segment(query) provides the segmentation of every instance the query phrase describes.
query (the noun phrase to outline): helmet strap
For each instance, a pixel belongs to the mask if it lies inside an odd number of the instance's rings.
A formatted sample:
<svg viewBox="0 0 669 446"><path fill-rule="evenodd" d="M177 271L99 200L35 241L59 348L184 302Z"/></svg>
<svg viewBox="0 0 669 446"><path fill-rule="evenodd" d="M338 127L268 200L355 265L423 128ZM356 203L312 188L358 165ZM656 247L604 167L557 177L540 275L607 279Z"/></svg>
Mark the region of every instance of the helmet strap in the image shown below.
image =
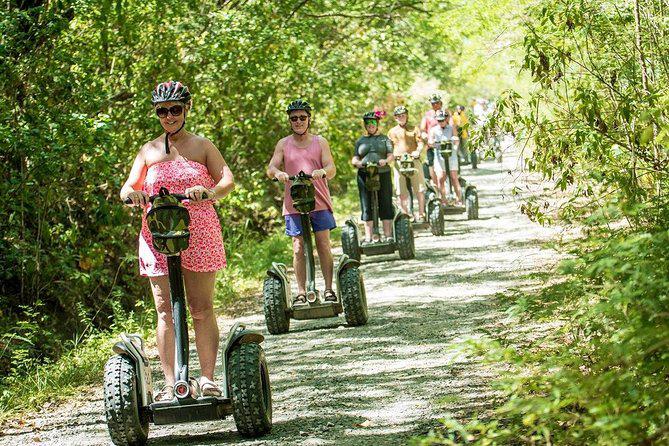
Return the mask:
<svg viewBox="0 0 669 446"><path fill-rule="evenodd" d="M165 148L166 154L170 154L169 141L169 137L170 135L174 135L181 131L185 125L185 116L182 124L179 129L174 132L170 133L171 132L166 132L165 139Z"/></svg>

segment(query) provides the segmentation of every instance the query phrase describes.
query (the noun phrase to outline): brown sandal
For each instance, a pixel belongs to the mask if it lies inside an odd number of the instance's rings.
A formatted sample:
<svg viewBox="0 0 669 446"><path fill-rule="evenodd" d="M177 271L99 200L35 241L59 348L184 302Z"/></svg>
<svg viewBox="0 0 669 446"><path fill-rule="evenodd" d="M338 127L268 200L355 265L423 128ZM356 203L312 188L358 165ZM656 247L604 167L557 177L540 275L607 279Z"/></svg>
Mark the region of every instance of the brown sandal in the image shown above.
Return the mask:
<svg viewBox="0 0 669 446"><path fill-rule="evenodd" d="M337 297L333 289L326 289L324 292L324 300L327 302L335 302L337 301Z"/></svg>
<svg viewBox="0 0 669 446"><path fill-rule="evenodd" d="M293 305L305 305L308 303L307 300L306 294L301 293L301 294L296 295L293 301Z"/></svg>

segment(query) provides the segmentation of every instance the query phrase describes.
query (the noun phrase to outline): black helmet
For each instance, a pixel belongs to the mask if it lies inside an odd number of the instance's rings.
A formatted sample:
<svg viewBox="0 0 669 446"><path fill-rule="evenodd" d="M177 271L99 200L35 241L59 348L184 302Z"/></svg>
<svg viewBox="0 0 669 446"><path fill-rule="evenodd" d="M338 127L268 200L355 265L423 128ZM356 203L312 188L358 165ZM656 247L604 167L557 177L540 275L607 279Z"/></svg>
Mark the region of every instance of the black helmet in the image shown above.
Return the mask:
<svg viewBox="0 0 669 446"><path fill-rule="evenodd" d="M165 102L181 102L186 104L191 101L191 95L187 86L178 81L169 81L167 82L159 83L154 89L152 93L152 104L154 105Z"/></svg>
<svg viewBox="0 0 669 446"><path fill-rule="evenodd" d="M311 116L311 110L312 110L311 106L308 102L301 99L298 99L291 102L286 109L286 113L290 113L290 112L298 110L302 110L306 112L308 116Z"/></svg>
<svg viewBox="0 0 669 446"><path fill-rule="evenodd" d="M393 113L395 117L396 116L403 114L408 114L408 110L407 109L404 105L400 105L395 108Z"/></svg>
<svg viewBox="0 0 669 446"><path fill-rule="evenodd" d="M440 95L436 93L435 93L431 95L429 99L429 102L433 104L438 102L442 102L442 99Z"/></svg>
<svg viewBox="0 0 669 446"><path fill-rule="evenodd" d="M447 117L446 113L442 110L438 110L435 114L435 119L438 121L445 121Z"/></svg>
<svg viewBox="0 0 669 446"><path fill-rule="evenodd" d="M378 121L379 119L379 118L376 113L377 112L371 111L370 112L366 112L363 116L362 119L366 121L367 120L374 120Z"/></svg>

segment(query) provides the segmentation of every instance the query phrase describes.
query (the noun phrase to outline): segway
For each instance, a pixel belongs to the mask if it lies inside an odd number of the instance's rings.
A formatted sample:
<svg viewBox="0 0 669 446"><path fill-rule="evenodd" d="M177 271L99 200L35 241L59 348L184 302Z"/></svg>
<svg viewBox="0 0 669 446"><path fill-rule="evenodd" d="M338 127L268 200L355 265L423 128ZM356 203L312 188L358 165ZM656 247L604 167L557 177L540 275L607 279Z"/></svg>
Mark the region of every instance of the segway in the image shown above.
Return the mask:
<svg viewBox="0 0 669 446"><path fill-rule="evenodd" d="M460 170L458 167L458 179L461 189L461 200L465 206L459 206L451 204L441 205L444 215L456 215L466 213L468 220L478 219L479 202L477 188L473 185L467 183L465 179L459 175ZM451 180L450 173L450 157L453 150L453 142L458 141L458 137L453 136L451 140L441 141L435 143L435 151L438 151L445 160L446 171L446 175L448 183L448 198L452 200L455 197L454 192L454 187Z"/></svg>
<svg viewBox="0 0 669 446"><path fill-rule="evenodd" d="M344 253L353 259L360 260L362 254L369 256L388 254L398 251L400 258L404 260L415 258L414 234L409 215L401 212L396 212L393 221L393 241L376 241L366 244L359 244L361 238L358 225L353 217L346 220L341 234L342 248ZM379 224L379 215L378 192L381 186L378 170L379 166L377 162L365 162L362 167L366 173L365 185L367 190L371 192L372 206L373 236L380 237Z"/></svg>
<svg viewBox="0 0 669 446"><path fill-rule="evenodd" d="M150 423L158 425L215 420L221 420L232 414L239 433L245 437L257 437L268 433L272 426L272 406L269 374L263 349L260 345L264 338L261 334L246 329L244 325L235 322L221 350L222 372L222 396L202 396L197 381L189 375L189 345L185 296L180 253L188 248L190 215L181 202L189 198L185 195L169 193L167 189L161 188L158 195L150 197L152 206L146 217L156 250L167 255L168 270L175 337L175 373L174 398L170 401L153 401L151 365L144 350L144 343L140 335L123 333L120 341L113 346L114 355L106 363L104 373L104 399L106 419L112 442L116 445L144 445L147 441Z"/></svg>
<svg viewBox="0 0 669 446"><path fill-rule="evenodd" d="M436 194L431 194L428 199L427 193L425 196L425 210L427 217L427 222L413 222L414 229L424 229L429 225L432 234L438 236L444 235L444 218L443 213L439 204L439 200ZM409 195L409 211L411 216L414 216L413 198L414 200L413 190L411 182L411 177L418 171L414 164L415 159L409 153L405 153L396 159L400 173L404 178Z"/></svg>
<svg viewBox="0 0 669 446"><path fill-rule="evenodd" d="M337 302L321 301L320 294L315 285L315 265L309 213L315 209L314 187L311 181L312 176L301 171L298 175L288 177L291 182L290 192L294 207L300 214L306 264L306 272L307 304L293 305L290 283L285 264L274 262L267 272L263 288L264 312L267 329L272 334L288 333L291 319L302 320L336 317L343 312L349 326L363 326L368 322L367 300L362 275L359 269L360 264L359 260L350 258L345 254L341 256L335 270L337 289Z"/></svg>

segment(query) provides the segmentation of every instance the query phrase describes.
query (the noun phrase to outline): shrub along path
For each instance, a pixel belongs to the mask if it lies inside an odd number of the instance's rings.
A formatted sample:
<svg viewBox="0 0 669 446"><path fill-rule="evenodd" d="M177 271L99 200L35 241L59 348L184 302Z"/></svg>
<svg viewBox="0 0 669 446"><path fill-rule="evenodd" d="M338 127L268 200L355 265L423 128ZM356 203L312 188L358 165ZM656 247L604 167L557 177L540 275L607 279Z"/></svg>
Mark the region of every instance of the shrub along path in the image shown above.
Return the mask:
<svg viewBox="0 0 669 446"><path fill-rule="evenodd" d="M366 327L350 328L345 326L343 318L293 323L289 335L268 336L264 344L271 373L274 409L274 426L270 435L256 440L244 440L237 434L232 419L216 422L158 427L152 426L149 445L181 444L316 445L336 444L357 445L406 444L410 437L425 433L444 416L462 417L473 412L484 412L494 404L495 394L489 386L497 371L467 352L466 342L501 330L506 316L497 305L495 295L513 287L537 286L536 272L546 270L555 263L556 253L541 246L556 235L556 229L544 228L532 223L519 212L521 200L510 193L514 186L525 188L528 179L516 169L518 159L509 153L502 165L491 161L483 162L476 172L464 166L463 175L479 187L481 207L479 221L466 221L462 216L448 217L445 237L435 237L422 230L416 234L416 260L401 262L396 255L365 258L363 269L370 310L370 322ZM5 427L0 437L0 444L95 445L110 444L102 408L102 390L101 386L82 389L81 396L57 407L52 407ZM263 316L259 313L241 320L265 332ZM219 322L223 336L233 321L222 318Z"/></svg>

